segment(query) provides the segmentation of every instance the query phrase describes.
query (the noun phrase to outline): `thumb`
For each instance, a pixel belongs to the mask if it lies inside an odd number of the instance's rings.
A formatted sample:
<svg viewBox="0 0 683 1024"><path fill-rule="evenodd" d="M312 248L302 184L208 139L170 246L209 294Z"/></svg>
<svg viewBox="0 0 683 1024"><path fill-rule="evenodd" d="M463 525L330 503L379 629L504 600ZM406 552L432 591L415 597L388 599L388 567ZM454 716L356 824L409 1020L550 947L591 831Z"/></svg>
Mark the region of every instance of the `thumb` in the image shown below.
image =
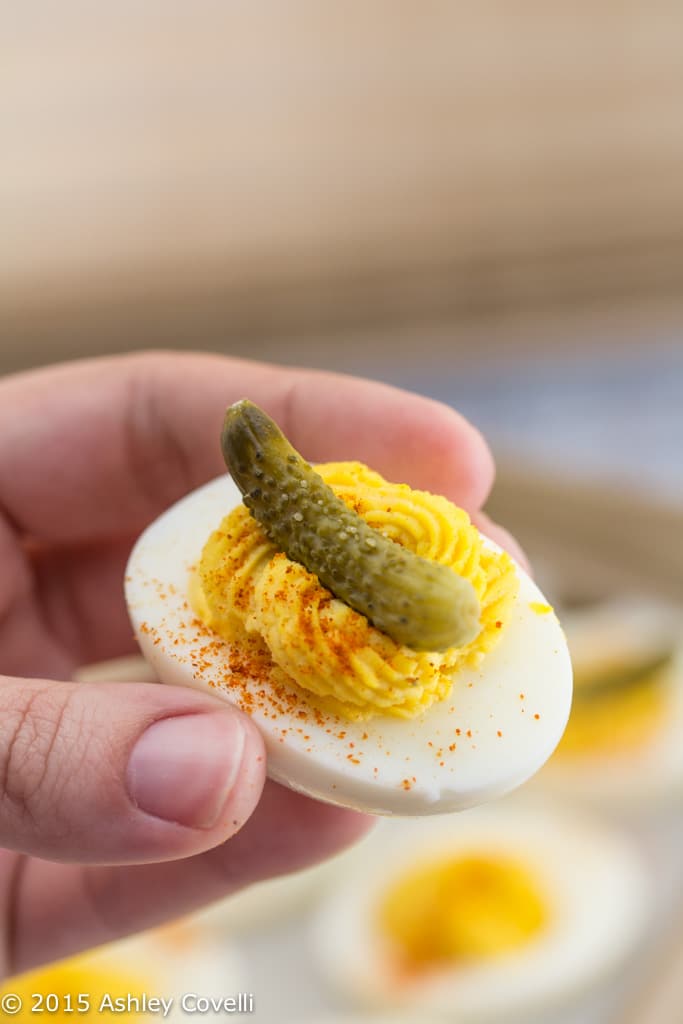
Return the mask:
<svg viewBox="0 0 683 1024"><path fill-rule="evenodd" d="M51 860L117 863L169 860L187 857L218 845L235 833L252 813L259 799L265 778L265 755L261 737L247 716L217 700L190 690L143 683L78 684L0 677L0 842L3 846Z"/></svg>

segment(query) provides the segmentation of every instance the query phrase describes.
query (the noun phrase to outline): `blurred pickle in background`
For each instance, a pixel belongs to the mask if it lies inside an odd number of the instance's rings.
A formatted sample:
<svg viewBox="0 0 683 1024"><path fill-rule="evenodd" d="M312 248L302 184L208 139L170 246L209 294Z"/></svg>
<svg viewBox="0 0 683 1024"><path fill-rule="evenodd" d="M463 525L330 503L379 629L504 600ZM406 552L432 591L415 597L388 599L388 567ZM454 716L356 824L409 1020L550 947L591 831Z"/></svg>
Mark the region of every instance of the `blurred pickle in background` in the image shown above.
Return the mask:
<svg viewBox="0 0 683 1024"><path fill-rule="evenodd" d="M632 863L639 903L625 924L623 903L604 911L594 963L567 953L568 974L533 966L517 994L522 1020L552 1024L673 1024L683 996L670 994L665 968L683 941L680 724L683 719L683 130L683 8L678 0L568 4L380 0L372 5L181 2L96 5L67 0L51 11L17 3L4 11L0 37L2 156L0 163L0 374L74 358L155 348L189 348L362 374L429 394L462 410L488 437L500 467L488 511L520 537L567 628L576 670L576 705L563 743L545 770L519 796L486 810L491 836L513 828L532 862L543 862L537 822L545 817L569 838L578 804L597 809L616 863ZM207 963L225 996L237 985L254 993L257 1021L353 1021L358 986L321 966L321 950L337 948L332 924L313 942L311 924L342 885L350 908L376 899L365 887L378 858L389 870L406 837L363 845L306 875L257 887L178 927L185 946L170 949L166 935L90 956L16 983L20 986L165 987L168 969L189 988L207 985ZM432 935L442 935L440 970L456 980L439 1019L507 1021L514 1007L486 1006L493 935L552 932L553 910L537 895L539 872L480 859L417 878L418 899L406 874L399 931L414 951L430 905ZM430 1002L412 991L390 1020L427 1024ZM84 678L149 678L136 661L86 670ZM492 959L501 979L515 975L521 953L505 941ZM567 892L600 874L566 860ZM436 906L420 895L454 889L459 899ZM468 813L450 822L455 837L471 828ZM495 916L518 903L523 916Z"/></svg>

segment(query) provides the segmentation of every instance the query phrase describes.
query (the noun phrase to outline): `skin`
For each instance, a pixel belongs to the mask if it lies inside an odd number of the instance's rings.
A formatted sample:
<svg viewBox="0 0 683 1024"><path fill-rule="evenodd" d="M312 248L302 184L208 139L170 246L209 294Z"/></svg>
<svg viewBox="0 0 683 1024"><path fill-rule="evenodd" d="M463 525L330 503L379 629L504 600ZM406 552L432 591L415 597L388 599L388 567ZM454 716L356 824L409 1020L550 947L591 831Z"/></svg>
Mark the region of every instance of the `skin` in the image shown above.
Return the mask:
<svg viewBox="0 0 683 1024"><path fill-rule="evenodd" d="M254 882L313 864L358 839L371 825L367 817L312 801L265 780L265 755L259 734L246 716L205 694L146 683L70 683L77 666L135 651L122 593L123 570L135 536L173 501L225 470L217 440L226 406L246 395L269 412L308 460L360 458L388 477L444 494L476 515L493 482L493 464L487 447L475 429L447 406L382 385L348 377L204 355L155 352L74 363L7 378L0 383L0 755L0 967L8 975L171 919ZM175 741L163 751L175 784L170 799L148 811L149 779L132 754L145 731L175 718L173 737L190 736L202 722L218 742L219 753L208 766L189 751L182 761ZM484 531L518 554L506 533L482 520Z"/></svg>

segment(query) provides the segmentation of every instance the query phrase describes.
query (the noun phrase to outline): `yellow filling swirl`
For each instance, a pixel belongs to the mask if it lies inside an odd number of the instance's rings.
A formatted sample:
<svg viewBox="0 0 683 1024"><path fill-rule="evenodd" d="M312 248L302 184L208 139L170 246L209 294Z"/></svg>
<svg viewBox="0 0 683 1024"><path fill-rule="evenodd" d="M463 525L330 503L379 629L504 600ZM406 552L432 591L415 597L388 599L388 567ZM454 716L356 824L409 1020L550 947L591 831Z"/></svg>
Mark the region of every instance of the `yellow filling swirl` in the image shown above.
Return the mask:
<svg viewBox="0 0 683 1024"><path fill-rule="evenodd" d="M230 512L205 544L191 597L198 616L211 629L237 646L250 635L260 635L274 665L296 685L314 696L318 705L348 719L365 719L381 713L410 718L450 695L454 673L463 666L475 667L499 639L510 613L518 582L510 556L487 548L466 513L444 498L387 481L357 461L319 465L316 470L341 499L378 530L423 557L444 563L472 582L481 605L481 631L469 645L440 652L417 652L395 642L322 586L316 576L275 548L243 505Z"/></svg>
<svg viewBox="0 0 683 1024"><path fill-rule="evenodd" d="M549 915L544 894L525 864L505 855L474 851L417 864L392 884L377 909L380 930L407 971L412 972L446 964L487 959L519 949L536 936L547 924Z"/></svg>

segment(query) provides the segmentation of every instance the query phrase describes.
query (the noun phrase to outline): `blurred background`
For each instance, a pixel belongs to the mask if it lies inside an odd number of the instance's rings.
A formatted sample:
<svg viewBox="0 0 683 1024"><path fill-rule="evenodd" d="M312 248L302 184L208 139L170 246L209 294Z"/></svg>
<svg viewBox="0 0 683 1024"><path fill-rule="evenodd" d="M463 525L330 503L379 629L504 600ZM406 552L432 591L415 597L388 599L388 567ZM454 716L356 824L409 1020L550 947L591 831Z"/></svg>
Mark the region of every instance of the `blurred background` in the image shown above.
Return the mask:
<svg viewBox="0 0 683 1024"><path fill-rule="evenodd" d="M636 721L645 704L633 701L633 678L652 687L652 656L677 658L683 578L683 13L679 0L546 4L536 0L465 2L382 0L369 4L163 2L94 5L67 0L56 8L6 4L0 41L0 374L82 356L158 347L204 350L363 374L427 393L459 408L487 434L500 468L489 511L519 536L536 564L539 580L581 635L594 611L620 619L620 600L643 609L643 643L623 657ZM656 935L666 963L681 940L678 820L683 786L662 768L674 755L661 755L652 786L635 804L624 797L630 751L599 740L580 746L575 788L565 771L552 799L583 802L597 773L617 780L602 802L660 879L655 904L668 910ZM286 948L306 949L305 913L297 903L294 923L260 924L240 949L263 1022L285 1018L265 993ZM622 971L606 986L582 994L580 1005L542 1014L543 1021L627 1021L625 1003L639 1004ZM290 955L287 1013L295 1021L346 1006L313 970L296 975ZM602 717L609 733L620 697L612 682ZM659 1021L644 995L642 1022ZM662 1021L683 1021L679 1004Z"/></svg>

